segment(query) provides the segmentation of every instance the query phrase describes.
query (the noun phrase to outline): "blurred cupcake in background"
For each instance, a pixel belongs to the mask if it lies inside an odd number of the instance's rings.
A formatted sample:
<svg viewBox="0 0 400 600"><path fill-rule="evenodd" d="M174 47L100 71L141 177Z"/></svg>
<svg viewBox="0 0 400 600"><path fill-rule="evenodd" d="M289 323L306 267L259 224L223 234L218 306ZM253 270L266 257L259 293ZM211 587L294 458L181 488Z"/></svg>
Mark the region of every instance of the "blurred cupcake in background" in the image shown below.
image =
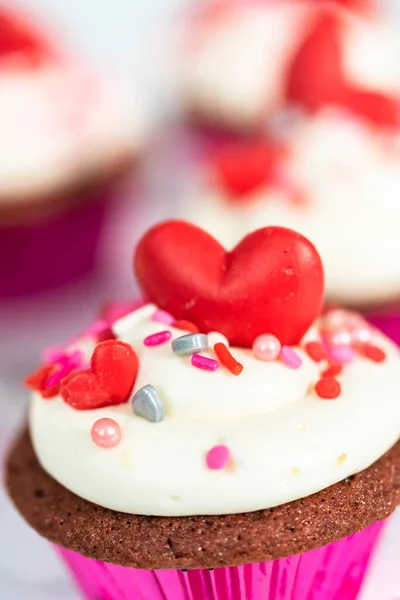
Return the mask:
<svg viewBox="0 0 400 600"><path fill-rule="evenodd" d="M361 80L371 89L380 88L382 80L392 83L396 59L387 52L390 41L385 38L387 33L374 26L373 39L369 34L366 54L362 27L349 11L340 10L341 4L371 12L371 2L351 0L331 2L311 0L284 0L280 3L269 0L255 0L248 2L237 0L223 0L206 3L192 21L189 30L190 49L183 78L184 100L188 110L198 121L220 129L242 132L258 130L265 127L266 119L283 104L300 101L312 109L312 101L338 101L336 86L338 82L340 61L341 77L344 72L355 86ZM385 67L386 76L370 61L371 45L373 51L390 60ZM309 55L318 45L318 51L309 63ZM306 62L306 73L302 66ZM340 60L338 53L343 50ZM318 98L313 97L318 91Z"/></svg>
<svg viewBox="0 0 400 600"><path fill-rule="evenodd" d="M188 82L197 113L206 121L231 130L228 136L200 136L197 164L185 182L180 214L204 227L229 247L233 247L245 233L263 225L283 225L300 231L314 242L323 257L326 275L326 296L328 301L364 308L393 306L400 297L399 235L400 153L399 138L400 108L400 45L390 27L370 11L361 16L330 2L288 2L278 3L261 2L239 6L209 24L208 33L194 52L192 75ZM400 337L400 326L398 333L379 319L375 321L391 335ZM239 69L227 67L236 64L237 53ZM201 89L208 92L206 103Z"/></svg>
<svg viewBox="0 0 400 600"><path fill-rule="evenodd" d="M95 267L98 242L107 209L131 170L146 137L145 127L123 81L103 76L87 67L77 58L64 52L31 18L6 8L0 8L0 172L0 297L11 297L58 287L92 271Z"/></svg>

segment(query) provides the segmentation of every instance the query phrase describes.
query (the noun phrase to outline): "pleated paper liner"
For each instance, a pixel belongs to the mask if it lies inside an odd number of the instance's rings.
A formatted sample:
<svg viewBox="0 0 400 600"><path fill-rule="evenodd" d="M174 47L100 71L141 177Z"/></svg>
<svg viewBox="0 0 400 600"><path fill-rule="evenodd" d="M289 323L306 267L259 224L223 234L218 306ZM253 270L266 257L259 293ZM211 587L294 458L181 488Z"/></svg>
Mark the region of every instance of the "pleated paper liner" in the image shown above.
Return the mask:
<svg viewBox="0 0 400 600"><path fill-rule="evenodd" d="M364 530L327 546L302 554L274 561L235 567L183 571L177 570L164 570L148 571L118 566L87 558L59 547L56 549L72 573L85 598L89 600L355 600L360 589L370 557L384 522L377 522Z"/></svg>

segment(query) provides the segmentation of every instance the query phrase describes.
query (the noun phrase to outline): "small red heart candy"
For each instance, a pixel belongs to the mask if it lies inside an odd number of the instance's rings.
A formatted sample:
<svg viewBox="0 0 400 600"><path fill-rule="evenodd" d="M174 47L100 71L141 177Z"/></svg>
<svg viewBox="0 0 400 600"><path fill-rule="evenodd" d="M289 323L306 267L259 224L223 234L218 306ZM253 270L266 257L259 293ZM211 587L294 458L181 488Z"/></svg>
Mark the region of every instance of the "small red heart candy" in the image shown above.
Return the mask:
<svg viewBox="0 0 400 600"><path fill-rule="evenodd" d="M260 141L246 142L231 144L220 151L213 157L212 164L220 184L233 199L246 197L250 193L263 185L267 185L273 181L275 173L276 161L278 150L271 142L264 140Z"/></svg>
<svg viewBox="0 0 400 600"><path fill-rule="evenodd" d="M291 230L279 227L268 227L249 234L229 253L211 236L199 228L181 221L170 221L153 227L142 239L137 248L135 258L135 267L138 280L149 299L179 319L188 320L198 325L202 332L218 331L224 334L234 346L251 347L256 337L264 333L275 334L284 345L296 345L321 311L324 289L322 264L316 249L307 239Z"/></svg>
<svg viewBox="0 0 400 600"><path fill-rule="evenodd" d="M107 340L98 344L95 349L91 361L91 368L93 373L96 377L102 389L106 391L110 400L110 404L117 404L125 402L128 400L134 385L137 376L139 364L138 358L132 347L128 344L117 340Z"/></svg>
<svg viewBox="0 0 400 600"><path fill-rule="evenodd" d="M72 373L62 380L60 388L61 395L65 402L77 410L87 410L105 407L110 405L110 398L108 392L102 388L95 374L87 370Z"/></svg>

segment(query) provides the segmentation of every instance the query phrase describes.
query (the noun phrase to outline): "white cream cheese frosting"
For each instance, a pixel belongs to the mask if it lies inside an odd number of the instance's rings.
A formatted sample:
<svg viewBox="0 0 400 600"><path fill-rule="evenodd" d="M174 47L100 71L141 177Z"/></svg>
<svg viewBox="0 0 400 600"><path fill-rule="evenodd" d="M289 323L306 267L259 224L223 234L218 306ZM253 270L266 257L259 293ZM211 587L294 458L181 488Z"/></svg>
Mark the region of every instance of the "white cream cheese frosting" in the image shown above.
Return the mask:
<svg viewBox="0 0 400 600"><path fill-rule="evenodd" d="M365 304L392 300L400 295L400 265L397 257L400 253L400 238L397 230L400 217L400 147L396 136L381 136L359 122L339 113L324 111L314 118L301 118L291 124L288 141L290 157L284 167L286 174L304 193L306 200L303 206L294 204L285 188L260 187L248 194L245 200L232 200L209 170L201 166L183 192L179 212L187 219L204 228L230 249L247 233L262 226L279 225L288 227L300 232L313 242L321 255L324 264L327 298L350 304Z"/></svg>
<svg viewBox="0 0 400 600"><path fill-rule="evenodd" d="M50 62L37 69L1 68L0 77L0 201L24 201L28 198L56 194L81 183L90 182L101 176L115 173L127 160L138 152L146 135L146 129L140 109L135 107L130 90L117 78L104 78L86 69L64 62L60 63Z"/></svg>
<svg viewBox="0 0 400 600"><path fill-rule="evenodd" d="M369 18L358 16L329 2L305 2L293 0L284 0L280 2L251 2L233 6L200 29L200 35L193 34L197 40L184 71L184 100L191 110L214 123L238 129L257 126L284 102L288 75L291 64L302 44L307 38L321 10L335 11L340 23L339 36L343 71L349 81L361 89L398 95L400 91L400 80L398 66L400 58L400 45L396 33L387 22L382 23L377 15Z"/></svg>
<svg viewBox="0 0 400 600"><path fill-rule="evenodd" d="M186 332L151 320L156 306L147 305L115 323L114 331L118 338L132 345L139 358L139 373L133 392L148 384L155 386L165 406L165 419L158 423L152 423L134 414L130 402L97 410L79 411L66 404L60 396L45 400L38 394L33 396L30 413L30 430L36 454L44 469L61 484L79 496L112 510L135 514L175 516L238 513L272 507L319 491L367 467L377 460L398 440L400 432L400 404L398 400L400 386L399 351L388 339L374 330L372 342L385 351L387 359L378 364L359 356L346 366L339 377L343 391L337 399L325 400L315 395L314 386L325 364L313 362L302 348L294 348L303 361L299 369L291 369L281 362L263 362L256 359L251 350L230 348L233 355L245 367L237 378L222 366L215 372L198 370L191 365L190 358L173 355L170 341L158 346L144 346L143 339L161 330L170 330L173 340ZM121 442L113 448L100 448L91 439L91 429L96 419L113 418L121 429ZM212 470L207 467L206 456L209 449L220 444L227 445L231 454L231 463L226 469ZM310 340L318 339L317 328L312 328L306 337ZM215 358L212 349L201 354Z"/></svg>

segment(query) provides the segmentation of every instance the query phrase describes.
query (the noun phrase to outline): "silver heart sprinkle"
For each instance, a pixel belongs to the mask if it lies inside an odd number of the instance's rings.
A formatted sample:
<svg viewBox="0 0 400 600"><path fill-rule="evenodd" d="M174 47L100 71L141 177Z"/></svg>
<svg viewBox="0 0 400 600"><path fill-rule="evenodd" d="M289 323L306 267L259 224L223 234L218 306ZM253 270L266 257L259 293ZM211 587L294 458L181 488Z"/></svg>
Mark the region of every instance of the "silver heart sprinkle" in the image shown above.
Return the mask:
<svg viewBox="0 0 400 600"><path fill-rule="evenodd" d="M144 418L149 421L154 423L162 421L165 416L165 412L163 403L156 390L153 385L148 384L139 389L134 395L132 399L132 409L135 414Z"/></svg>
<svg viewBox="0 0 400 600"><path fill-rule="evenodd" d="M188 334L177 338L172 341L172 349L175 354L180 355L189 355L194 354L200 351L208 348L208 339L207 335L200 333L196 333L192 334Z"/></svg>

